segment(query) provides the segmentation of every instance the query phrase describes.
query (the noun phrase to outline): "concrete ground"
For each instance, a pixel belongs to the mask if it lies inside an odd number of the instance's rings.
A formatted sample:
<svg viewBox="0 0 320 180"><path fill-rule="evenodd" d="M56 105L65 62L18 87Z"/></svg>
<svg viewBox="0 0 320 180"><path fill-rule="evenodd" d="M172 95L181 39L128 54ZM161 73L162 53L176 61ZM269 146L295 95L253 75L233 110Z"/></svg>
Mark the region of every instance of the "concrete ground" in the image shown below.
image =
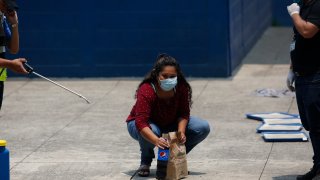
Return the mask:
<svg viewBox="0 0 320 180"><path fill-rule="evenodd" d="M6 82L4 103L0 115L0 139L7 139L11 157L11 180L79 180L86 179L93 180L112 179L127 180L139 166L139 150L138 143L129 136L124 122L134 103L134 93L141 78L113 79L54 79L58 82L74 90L78 91L94 103L88 105L81 99L43 80L35 79L19 78L21 79L10 79ZM296 175L308 171L311 166L312 150L310 142L278 143L267 143L263 141L260 135L255 132L261 122L245 119L245 113L268 112L284 112L297 113L297 107L290 97L273 98L267 97L258 97L253 95L254 89L265 88L282 89L286 87L285 82L289 63L288 48L292 33L290 28L269 28L246 57L243 63L231 78L189 79L193 90L193 103L192 115L200 117L209 121L212 129L211 134L188 155L188 165L191 173L187 179L222 180L255 180L259 179L268 180L295 179ZM154 179L156 164L154 160L150 178L136 178L134 179Z"/></svg>

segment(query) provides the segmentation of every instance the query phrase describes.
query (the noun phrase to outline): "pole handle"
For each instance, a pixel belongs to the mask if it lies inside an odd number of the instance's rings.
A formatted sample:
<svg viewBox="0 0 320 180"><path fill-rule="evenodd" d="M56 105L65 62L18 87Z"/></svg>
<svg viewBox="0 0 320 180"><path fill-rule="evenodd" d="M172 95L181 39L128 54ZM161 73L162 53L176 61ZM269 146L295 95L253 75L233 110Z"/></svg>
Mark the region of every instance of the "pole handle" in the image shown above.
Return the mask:
<svg viewBox="0 0 320 180"><path fill-rule="evenodd" d="M28 64L25 62L23 63L24 67L29 74L30 74L34 71L32 67Z"/></svg>

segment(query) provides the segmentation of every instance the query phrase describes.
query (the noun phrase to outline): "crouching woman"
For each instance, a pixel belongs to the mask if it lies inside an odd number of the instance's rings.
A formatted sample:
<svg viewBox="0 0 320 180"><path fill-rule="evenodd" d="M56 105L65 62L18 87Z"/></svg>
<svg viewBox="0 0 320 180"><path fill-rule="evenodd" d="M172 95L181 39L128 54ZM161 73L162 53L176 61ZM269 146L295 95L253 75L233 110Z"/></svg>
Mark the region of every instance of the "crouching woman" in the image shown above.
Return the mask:
<svg viewBox="0 0 320 180"><path fill-rule="evenodd" d="M190 116L190 111L192 94L192 90L189 84L186 80L177 61L172 57L165 54L160 54L157 59L152 70L148 73L142 82L140 83L136 92L136 102L131 111L126 121L128 130L131 137L139 142L141 153L141 160L138 175L145 177L149 176L151 163L154 157L154 147L164 148L170 145L161 137L162 133L165 133L175 131L181 132L180 142L185 144L187 153L189 153L193 148L207 137L210 131L210 128L208 122L196 117Z"/></svg>

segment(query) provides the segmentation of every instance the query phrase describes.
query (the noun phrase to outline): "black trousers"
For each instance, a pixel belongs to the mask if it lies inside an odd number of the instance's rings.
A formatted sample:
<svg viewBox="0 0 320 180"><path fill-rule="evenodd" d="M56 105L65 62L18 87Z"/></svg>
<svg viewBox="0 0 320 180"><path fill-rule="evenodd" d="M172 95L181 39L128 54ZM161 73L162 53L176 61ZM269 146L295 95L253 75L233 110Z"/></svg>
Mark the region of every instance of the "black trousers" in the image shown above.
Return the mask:
<svg viewBox="0 0 320 180"><path fill-rule="evenodd" d="M297 76L295 83L297 102L299 112L302 123L304 127L309 133L314 153L313 159L314 163L314 168L320 169L320 72L315 74L306 76Z"/></svg>
<svg viewBox="0 0 320 180"><path fill-rule="evenodd" d="M0 81L0 110L1 110L3 98L4 86L4 82L2 81Z"/></svg>
<svg viewBox="0 0 320 180"><path fill-rule="evenodd" d="M0 81L0 110L1 110L3 98L4 88L4 82L2 81ZM5 53L3 52L4 53L0 53L0 58L5 58ZM1 73L0 76L2 73L1 71Z"/></svg>

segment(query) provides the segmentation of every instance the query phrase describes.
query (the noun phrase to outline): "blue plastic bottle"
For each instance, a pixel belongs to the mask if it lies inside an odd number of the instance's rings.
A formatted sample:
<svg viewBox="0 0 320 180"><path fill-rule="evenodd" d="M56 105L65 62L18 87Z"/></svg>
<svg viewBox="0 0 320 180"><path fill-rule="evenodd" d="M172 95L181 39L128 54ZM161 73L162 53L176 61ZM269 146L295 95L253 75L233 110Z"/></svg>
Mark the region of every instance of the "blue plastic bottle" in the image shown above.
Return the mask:
<svg viewBox="0 0 320 180"><path fill-rule="evenodd" d="M10 150L6 149L6 141L4 140L0 140L0 180L9 180L10 178L10 173L9 156L9 151Z"/></svg>
<svg viewBox="0 0 320 180"><path fill-rule="evenodd" d="M167 166L169 158L169 152L170 154L169 148L162 149L160 148L159 147L158 152L157 167L156 176L158 180L166 179L165 178L166 176Z"/></svg>

